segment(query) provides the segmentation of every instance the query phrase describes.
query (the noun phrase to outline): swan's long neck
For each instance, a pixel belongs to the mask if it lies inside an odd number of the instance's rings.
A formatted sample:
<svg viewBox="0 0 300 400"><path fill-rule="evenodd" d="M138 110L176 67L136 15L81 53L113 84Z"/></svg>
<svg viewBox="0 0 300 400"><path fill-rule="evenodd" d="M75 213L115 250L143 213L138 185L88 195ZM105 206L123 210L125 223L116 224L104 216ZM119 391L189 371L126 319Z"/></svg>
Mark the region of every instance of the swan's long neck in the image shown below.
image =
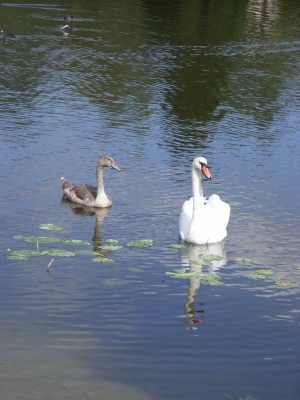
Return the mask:
<svg viewBox="0 0 300 400"><path fill-rule="evenodd" d="M103 168L99 168L97 171L97 197L96 202L98 198L99 199L104 197L102 196L106 196L104 189L103 176Z"/></svg>
<svg viewBox="0 0 300 400"><path fill-rule="evenodd" d="M188 241L193 243L197 243L196 239L199 232L199 226L201 226L201 221L203 218L204 206L204 202L202 186L201 181L201 172L199 172L192 167L192 175L193 197L193 213L188 235Z"/></svg>
<svg viewBox="0 0 300 400"><path fill-rule="evenodd" d="M200 209L204 204L203 193L201 181L201 173L196 170L196 169L192 167L192 177L193 197L193 217Z"/></svg>

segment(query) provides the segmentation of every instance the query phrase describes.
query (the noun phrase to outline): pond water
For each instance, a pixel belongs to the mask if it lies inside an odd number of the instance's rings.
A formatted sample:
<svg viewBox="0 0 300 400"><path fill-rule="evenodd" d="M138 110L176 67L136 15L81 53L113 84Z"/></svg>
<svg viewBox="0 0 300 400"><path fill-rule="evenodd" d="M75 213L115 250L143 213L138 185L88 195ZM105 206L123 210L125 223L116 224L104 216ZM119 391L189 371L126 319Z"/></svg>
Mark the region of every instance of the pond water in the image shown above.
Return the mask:
<svg viewBox="0 0 300 400"><path fill-rule="evenodd" d="M299 339L300 307L299 206L299 155L300 89L299 85L300 7L298 0L188 1L58 1L45 4L34 1L2 4L0 11L0 28L17 36L1 41L1 115L0 158L1 168L0 345L1 399L201 399L206 400L247 398L266 400L299 399ZM178 244L178 221L182 203L192 196L190 171L193 158L201 155L207 158L213 179L202 184L206 196L216 193L232 206L226 241L216 245L169 248L170 244ZM104 153L113 157L122 171L104 170L105 190L114 201L111 210L87 209L62 202L61 175L75 183L95 183L95 167L98 157ZM14 250L37 250L37 244L23 240L33 236L80 239L91 243L85 247L62 243L38 243L39 252L50 248L71 251L96 250L113 238L122 249L101 252L115 263L102 264L92 261L93 255L82 253L72 257L45 256L18 261L7 258ZM196 275L186 280L165 273L183 269L214 274L213 285ZM201 254L220 254L222 258L202 267L192 262ZM71 33L67 36L60 31L65 14L74 16ZM153 246L146 248L127 247L127 242L151 238ZM273 269L259 280L245 275L261 269ZM59 225L63 230L47 231L38 228L43 222Z"/></svg>

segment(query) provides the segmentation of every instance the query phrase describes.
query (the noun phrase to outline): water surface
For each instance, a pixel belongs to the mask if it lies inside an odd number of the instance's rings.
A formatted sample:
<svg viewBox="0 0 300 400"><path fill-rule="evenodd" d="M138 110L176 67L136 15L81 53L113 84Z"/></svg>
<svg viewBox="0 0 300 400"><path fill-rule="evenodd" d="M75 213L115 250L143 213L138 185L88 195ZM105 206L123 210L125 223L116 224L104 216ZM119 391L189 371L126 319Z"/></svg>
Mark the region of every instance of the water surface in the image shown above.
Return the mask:
<svg viewBox="0 0 300 400"><path fill-rule="evenodd" d="M0 9L0 26L18 37L1 41L1 189L1 315L1 399L168 399L220 399L224 393L232 398L299 399L299 270L295 269L299 264L299 54L300 46L298 1L184 2L131 1L119 2L3 3ZM205 196L216 193L232 205L227 240L218 246L172 249L167 246L178 242L178 219L182 203L191 196L190 168L193 158L200 155L207 157L213 180L203 183ZM53 257L30 257L26 262L6 259L11 250L36 249L36 244L23 241L27 236L50 236L87 240L95 251L108 239L116 239L123 248L105 254L114 260L114 264L97 264L87 254L68 258L55 257L50 269L45 269ZM111 210L88 210L61 202L60 176L65 177L75 183L95 182L95 163L101 154L111 154L122 171L105 170L105 189L114 201ZM196 268L192 262L202 252L222 254L223 260L201 270L220 276L223 286L207 286L197 278L177 279L164 274L182 268ZM142 249L127 247L126 243L137 239L153 239L153 247ZM275 273L257 281L246 277L256 269L273 269ZM39 243L39 249L57 248L73 251L86 249L68 245ZM74 16L71 33L65 36L59 30L68 14ZM49 232L37 228L42 222L62 225L64 230ZM236 258L250 258L252 262L237 261ZM286 286L275 281L293 282Z"/></svg>

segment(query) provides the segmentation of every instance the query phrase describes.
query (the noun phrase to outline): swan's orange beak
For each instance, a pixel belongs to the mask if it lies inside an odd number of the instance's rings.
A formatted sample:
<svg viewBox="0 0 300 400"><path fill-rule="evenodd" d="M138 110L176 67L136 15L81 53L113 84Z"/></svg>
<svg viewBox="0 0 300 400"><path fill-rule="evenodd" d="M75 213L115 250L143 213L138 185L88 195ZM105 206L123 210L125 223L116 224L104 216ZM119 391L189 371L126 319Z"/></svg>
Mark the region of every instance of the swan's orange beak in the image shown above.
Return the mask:
<svg viewBox="0 0 300 400"><path fill-rule="evenodd" d="M212 176L209 171L206 165L203 165L201 169L202 171L202 172L207 179L211 179L212 177Z"/></svg>

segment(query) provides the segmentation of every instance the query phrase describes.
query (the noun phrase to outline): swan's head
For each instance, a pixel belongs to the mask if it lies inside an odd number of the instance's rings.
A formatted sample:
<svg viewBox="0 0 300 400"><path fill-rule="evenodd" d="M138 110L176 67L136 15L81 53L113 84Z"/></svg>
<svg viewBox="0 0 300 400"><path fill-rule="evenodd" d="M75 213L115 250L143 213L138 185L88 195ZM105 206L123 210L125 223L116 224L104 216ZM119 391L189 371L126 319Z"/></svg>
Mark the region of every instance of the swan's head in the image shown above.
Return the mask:
<svg viewBox="0 0 300 400"><path fill-rule="evenodd" d="M203 174L206 178L210 180L212 177L208 169L207 162L207 160L203 157L198 157L193 160L193 168L203 173Z"/></svg>
<svg viewBox="0 0 300 400"><path fill-rule="evenodd" d="M101 156L98 161L97 164L97 173L99 169L103 169L104 167L108 167L115 170L120 171L119 167L117 165L113 159L109 156Z"/></svg>

